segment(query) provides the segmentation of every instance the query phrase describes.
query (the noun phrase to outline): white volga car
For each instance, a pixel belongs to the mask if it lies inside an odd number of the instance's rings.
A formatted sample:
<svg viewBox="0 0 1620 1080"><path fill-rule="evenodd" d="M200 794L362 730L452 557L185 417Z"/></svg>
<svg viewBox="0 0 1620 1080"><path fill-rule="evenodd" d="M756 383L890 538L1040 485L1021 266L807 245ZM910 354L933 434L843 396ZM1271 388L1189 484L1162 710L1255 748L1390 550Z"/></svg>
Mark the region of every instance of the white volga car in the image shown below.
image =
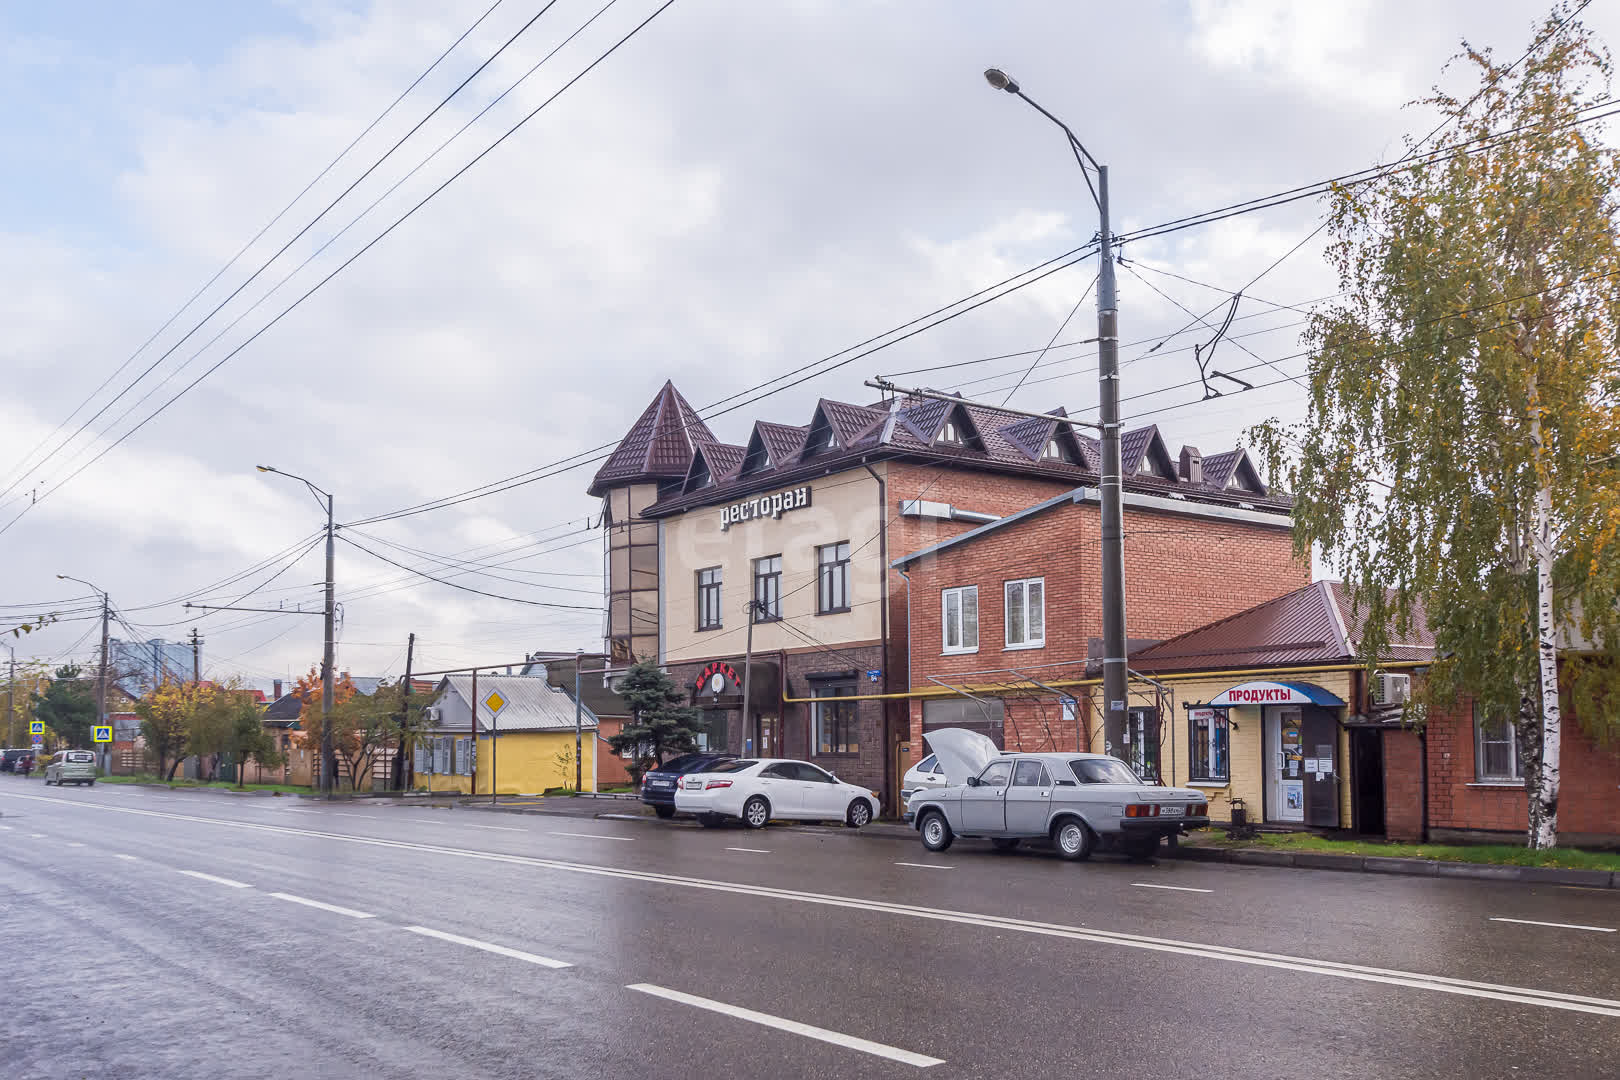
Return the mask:
<svg viewBox="0 0 1620 1080"><path fill-rule="evenodd" d="M772 819L823 821L839 820L856 829L871 821L880 806L875 792L842 781L813 764L793 759L755 759L732 760L705 772L685 775L675 795L676 810L694 814L704 827L714 827L731 818L740 819L747 828L762 828Z"/></svg>

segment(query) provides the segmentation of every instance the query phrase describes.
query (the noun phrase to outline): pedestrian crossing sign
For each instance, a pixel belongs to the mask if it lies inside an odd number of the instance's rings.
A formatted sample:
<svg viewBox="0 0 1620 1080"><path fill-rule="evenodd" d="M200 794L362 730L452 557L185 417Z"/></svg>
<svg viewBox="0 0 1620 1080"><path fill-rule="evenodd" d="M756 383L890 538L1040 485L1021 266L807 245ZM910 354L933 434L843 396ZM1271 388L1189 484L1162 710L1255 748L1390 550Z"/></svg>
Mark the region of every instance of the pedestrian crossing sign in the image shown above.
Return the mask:
<svg viewBox="0 0 1620 1080"><path fill-rule="evenodd" d="M96 743L110 743L113 738L113 730L111 725L94 725L92 728L92 740Z"/></svg>
<svg viewBox="0 0 1620 1080"><path fill-rule="evenodd" d="M506 699L496 691L492 691L484 701L484 705L492 715L498 715L507 703Z"/></svg>
<svg viewBox="0 0 1620 1080"><path fill-rule="evenodd" d="M42 735L44 732L44 722L41 720L31 720L29 730L32 735Z"/></svg>

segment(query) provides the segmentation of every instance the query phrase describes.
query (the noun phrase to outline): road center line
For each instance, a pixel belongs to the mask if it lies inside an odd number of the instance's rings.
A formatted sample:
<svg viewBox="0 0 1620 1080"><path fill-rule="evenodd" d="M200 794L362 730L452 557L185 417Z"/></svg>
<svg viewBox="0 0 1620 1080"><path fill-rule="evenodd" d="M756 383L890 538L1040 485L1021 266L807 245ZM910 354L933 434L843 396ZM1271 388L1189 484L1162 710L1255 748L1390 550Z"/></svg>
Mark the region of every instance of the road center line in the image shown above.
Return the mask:
<svg viewBox="0 0 1620 1080"><path fill-rule="evenodd" d="M14 826L4 825L0 825L0 830L7 831L13 831Z"/></svg>
<svg viewBox="0 0 1620 1080"><path fill-rule="evenodd" d="M358 919L370 919L376 916L372 914L315 900L281 892L273 892L268 894L275 898Z"/></svg>
<svg viewBox="0 0 1620 1080"><path fill-rule="evenodd" d="M603 839L630 842L633 838L609 835L607 834L591 834L571 832L553 831L549 835L596 839Z"/></svg>
<svg viewBox="0 0 1620 1080"><path fill-rule="evenodd" d="M45 838L46 834L36 832L30 834L30 838Z"/></svg>
<svg viewBox="0 0 1620 1080"><path fill-rule="evenodd" d="M529 831L521 828L483 825L470 823L461 823L463 827L492 831L524 832ZM447 821L435 821L430 822L434 824L455 825L459 823Z"/></svg>
<svg viewBox="0 0 1620 1080"><path fill-rule="evenodd" d="M1558 928L1609 933L1617 932L1614 928L1609 928L1585 925L1499 917L1493 917L1488 921L1531 925Z"/></svg>
<svg viewBox="0 0 1620 1080"><path fill-rule="evenodd" d="M889 1060L922 1068L944 1063L943 1060L834 1031L650 984L631 984L626 988L667 1000L748 1021L763 1026L844 1047Z"/></svg>
<svg viewBox="0 0 1620 1080"><path fill-rule="evenodd" d="M48 796L16 794L0 790L0 796L105 812L219 826L227 828L345 842L353 844L565 872L672 887L686 888L1024 933L1352 980L1619 1018L1620 1000L1508 985L1188 941L847 896L786 889L547 858L477 850L248 821L72 801Z"/></svg>
<svg viewBox="0 0 1620 1080"><path fill-rule="evenodd" d="M500 945L420 926L407 926L403 929L413 933L524 961L548 968L559 969L571 967L569 963Z"/></svg>
<svg viewBox="0 0 1620 1080"><path fill-rule="evenodd" d="M935 870L945 870L954 869L954 865L932 864L923 864L911 862L897 861L893 865L915 868Z"/></svg>
<svg viewBox="0 0 1620 1080"><path fill-rule="evenodd" d="M1164 890L1181 891L1195 893L1213 893L1211 889L1133 882L1129 883L1134 887L1138 887Z"/></svg>
<svg viewBox="0 0 1620 1080"><path fill-rule="evenodd" d="M85 846L85 844L81 842L70 842L65 845L71 848L81 848Z"/></svg>
<svg viewBox="0 0 1620 1080"><path fill-rule="evenodd" d="M244 889L253 887L250 884L198 871L181 869L178 873L202 880L233 888Z"/></svg>
<svg viewBox="0 0 1620 1080"><path fill-rule="evenodd" d="M137 861L137 857L135 856L123 853L114 853L114 857L121 860L130 861Z"/></svg>
<svg viewBox="0 0 1620 1080"><path fill-rule="evenodd" d="M763 853L761 854L771 853L769 849L758 849L743 847L726 847L725 850L732 851L752 853Z"/></svg>

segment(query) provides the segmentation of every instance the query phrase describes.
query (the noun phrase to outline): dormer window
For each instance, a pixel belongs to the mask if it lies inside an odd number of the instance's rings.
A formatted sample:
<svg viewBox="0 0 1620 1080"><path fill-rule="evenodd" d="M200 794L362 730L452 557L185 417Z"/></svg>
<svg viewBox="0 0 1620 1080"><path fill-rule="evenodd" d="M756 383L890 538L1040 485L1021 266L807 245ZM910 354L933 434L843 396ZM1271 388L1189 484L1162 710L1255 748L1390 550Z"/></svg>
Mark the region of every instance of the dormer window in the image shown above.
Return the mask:
<svg viewBox="0 0 1620 1080"><path fill-rule="evenodd" d="M709 485L712 481L712 476L705 459L700 455L694 461L692 470L686 486L687 490L695 490Z"/></svg>
<svg viewBox="0 0 1620 1080"><path fill-rule="evenodd" d="M757 441L749 449L741 465L740 474L745 476L754 474L765 470L771 467L769 455L762 442Z"/></svg>
<svg viewBox="0 0 1620 1080"><path fill-rule="evenodd" d="M961 446L964 442L961 432L955 420L951 419L946 421L935 439L935 443Z"/></svg>
<svg viewBox="0 0 1620 1080"><path fill-rule="evenodd" d="M1077 464L1073 451L1062 441L1055 437L1048 440L1043 450L1041 457L1041 461L1047 461Z"/></svg>
<svg viewBox="0 0 1620 1080"><path fill-rule="evenodd" d="M807 437L804 452L805 457L827 450L836 449L840 446L837 435L826 416L818 412Z"/></svg>

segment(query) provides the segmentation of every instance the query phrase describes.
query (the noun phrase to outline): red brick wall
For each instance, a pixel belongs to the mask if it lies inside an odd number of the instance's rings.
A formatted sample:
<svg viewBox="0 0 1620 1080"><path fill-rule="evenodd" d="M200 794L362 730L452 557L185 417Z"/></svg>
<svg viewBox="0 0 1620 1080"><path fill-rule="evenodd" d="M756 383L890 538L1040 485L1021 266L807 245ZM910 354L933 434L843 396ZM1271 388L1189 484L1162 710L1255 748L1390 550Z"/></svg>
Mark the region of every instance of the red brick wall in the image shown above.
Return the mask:
<svg viewBox="0 0 1620 1080"><path fill-rule="evenodd" d="M1472 703L1466 699L1453 708L1431 713L1428 729L1431 839L1492 839L1518 843L1528 827L1527 794L1521 786L1479 786L1475 781ZM1600 747L1580 729L1578 718L1566 708L1561 743L1561 783L1558 826L1563 843L1620 846L1620 753Z"/></svg>
<svg viewBox="0 0 1620 1080"><path fill-rule="evenodd" d="M1423 743L1418 733L1412 730L1385 730L1383 734L1385 825L1387 838L1392 841L1417 842L1423 839L1423 795L1421 782Z"/></svg>
<svg viewBox="0 0 1620 1080"><path fill-rule="evenodd" d="M1044 667L1054 678L1079 676L1090 638L1100 637L1100 522L1095 503L1063 506L913 565L911 647L915 670L911 686L928 686L928 676L960 676L966 672L1014 667L1025 670L1060 663L1075 665L1065 668ZM1127 627L1131 638L1166 639L1309 584L1309 564L1295 558L1288 529L1189 518L1169 513L1129 510L1124 514ZM1037 649L1004 649L1003 580L1037 576L1045 578L1045 646ZM979 652L942 656L940 589L971 584L979 586ZM903 581L898 614L892 619L900 652L897 670L904 671L905 620ZM921 706L913 704L909 726L916 758L921 734ZM995 482L1011 490L1001 496L1051 498L1051 491L1034 492ZM892 544L896 556L928 545ZM1008 739L1012 743L1016 706L1009 708ZM1069 731L1059 749L1072 749L1074 734ZM977 509L968 500L953 495L948 501ZM1048 742L1046 730L1036 723L1040 745ZM989 512L1009 513L1005 506L992 506Z"/></svg>

